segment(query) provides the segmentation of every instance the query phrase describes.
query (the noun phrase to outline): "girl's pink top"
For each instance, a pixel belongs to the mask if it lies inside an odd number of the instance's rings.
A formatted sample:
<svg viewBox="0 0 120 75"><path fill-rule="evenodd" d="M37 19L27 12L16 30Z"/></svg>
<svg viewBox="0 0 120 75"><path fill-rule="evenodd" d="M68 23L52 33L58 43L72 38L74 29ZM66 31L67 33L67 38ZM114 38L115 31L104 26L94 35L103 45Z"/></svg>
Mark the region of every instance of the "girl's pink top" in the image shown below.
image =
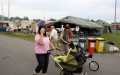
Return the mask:
<svg viewBox="0 0 120 75"><path fill-rule="evenodd" d="M49 45L50 41L49 42L49 37L43 37L43 44L38 44L36 41L39 40L40 36L41 35L37 34L35 35L35 53L38 54L46 54L49 49Z"/></svg>

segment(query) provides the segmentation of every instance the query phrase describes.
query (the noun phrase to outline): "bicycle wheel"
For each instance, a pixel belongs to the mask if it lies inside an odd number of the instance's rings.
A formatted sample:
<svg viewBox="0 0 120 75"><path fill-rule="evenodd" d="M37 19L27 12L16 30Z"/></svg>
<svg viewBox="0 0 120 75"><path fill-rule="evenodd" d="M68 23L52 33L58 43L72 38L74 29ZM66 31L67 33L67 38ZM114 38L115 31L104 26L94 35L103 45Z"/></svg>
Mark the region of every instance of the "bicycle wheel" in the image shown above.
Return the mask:
<svg viewBox="0 0 120 75"><path fill-rule="evenodd" d="M67 73L67 74L63 72L65 71L61 70L60 75L74 75L68 72Z"/></svg>
<svg viewBox="0 0 120 75"><path fill-rule="evenodd" d="M89 64L89 68L93 71L97 71L99 68L99 64L95 61L91 61Z"/></svg>

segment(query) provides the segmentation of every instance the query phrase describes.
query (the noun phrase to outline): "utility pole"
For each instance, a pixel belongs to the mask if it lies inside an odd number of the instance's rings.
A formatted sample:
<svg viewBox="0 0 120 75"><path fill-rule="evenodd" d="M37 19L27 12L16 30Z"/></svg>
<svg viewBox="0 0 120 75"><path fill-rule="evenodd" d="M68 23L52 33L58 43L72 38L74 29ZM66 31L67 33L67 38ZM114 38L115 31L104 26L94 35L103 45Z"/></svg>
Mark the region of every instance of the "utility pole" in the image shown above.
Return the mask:
<svg viewBox="0 0 120 75"><path fill-rule="evenodd" d="M89 14L88 16L88 21L89 19Z"/></svg>
<svg viewBox="0 0 120 75"><path fill-rule="evenodd" d="M115 35L116 23L116 10L117 0L115 0L115 10L114 21L114 35Z"/></svg>
<svg viewBox="0 0 120 75"><path fill-rule="evenodd" d="M45 20L45 13L46 12L40 11L44 13L44 22Z"/></svg>
<svg viewBox="0 0 120 75"><path fill-rule="evenodd" d="M8 20L9 22L10 14L10 0L8 0Z"/></svg>
<svg viewBox="0 0 120 75"><path fill-rule="evenodd" d="M4 18L3 7L1 3L2 10L2 14L3 16L2 20L4 21Z"/></svg>

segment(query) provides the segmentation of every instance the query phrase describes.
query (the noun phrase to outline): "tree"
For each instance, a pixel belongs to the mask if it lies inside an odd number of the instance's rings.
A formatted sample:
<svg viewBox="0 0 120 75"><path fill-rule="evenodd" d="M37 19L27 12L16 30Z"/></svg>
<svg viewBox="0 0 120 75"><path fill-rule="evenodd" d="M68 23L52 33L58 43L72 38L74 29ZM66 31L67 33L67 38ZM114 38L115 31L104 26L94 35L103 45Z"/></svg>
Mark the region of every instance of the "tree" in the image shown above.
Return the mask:
<svg viewBox="0 0 120 75"><path fill-rule="evenodd" d="M14 17L10 17L9 21L10 19L10 21L14 20Z"/></svg>
<svg viewBox="0 0 120 75"><path fill-rule="evenodd" d="M95 22L92 18L91 22Z"/></svg>
<svg viewBox="0 0 120 75"><path fill-rule="evenodd" d="M8 21L8 17L4 17L4 21Z"/></svg>
<svg viewBox="0 0 120 75"><path fill-rule="evenodd" d="M2 14L1 16L0 14L0 21L3 17Z"/></svg>
<svg viewBox="0 0 120 75"><path fill-rule="evenodd" d="M21 20L23 19L17 16L13 19L17 20Z"/></svg>
<svg viewBox="0 0 120 75"><path fill-rule="evenodd" d="M23 19L24 20L29 20L29 18L24 16Z"/></svg>
<svg viewBox="0 0 120 75"><path fill-rule="evenodd" d="M42 20L38 19L33 19L33 21L34 21L38 22Z"/></svg>

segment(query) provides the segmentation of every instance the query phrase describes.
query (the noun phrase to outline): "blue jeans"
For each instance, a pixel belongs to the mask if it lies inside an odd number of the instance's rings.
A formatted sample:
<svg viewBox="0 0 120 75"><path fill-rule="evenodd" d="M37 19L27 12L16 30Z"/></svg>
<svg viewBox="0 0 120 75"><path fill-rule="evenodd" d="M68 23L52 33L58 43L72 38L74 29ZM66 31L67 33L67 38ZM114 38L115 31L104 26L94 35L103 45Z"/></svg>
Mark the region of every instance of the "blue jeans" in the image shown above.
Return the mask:
<svg viewBox="0 0 120 75"><path fill-rule="evenodd" d="M36 54L36 59L37 57L38 64L35 70L38 74L42 69L42 73L47 73L48 66L49 62L49 54Z"/></svg>

